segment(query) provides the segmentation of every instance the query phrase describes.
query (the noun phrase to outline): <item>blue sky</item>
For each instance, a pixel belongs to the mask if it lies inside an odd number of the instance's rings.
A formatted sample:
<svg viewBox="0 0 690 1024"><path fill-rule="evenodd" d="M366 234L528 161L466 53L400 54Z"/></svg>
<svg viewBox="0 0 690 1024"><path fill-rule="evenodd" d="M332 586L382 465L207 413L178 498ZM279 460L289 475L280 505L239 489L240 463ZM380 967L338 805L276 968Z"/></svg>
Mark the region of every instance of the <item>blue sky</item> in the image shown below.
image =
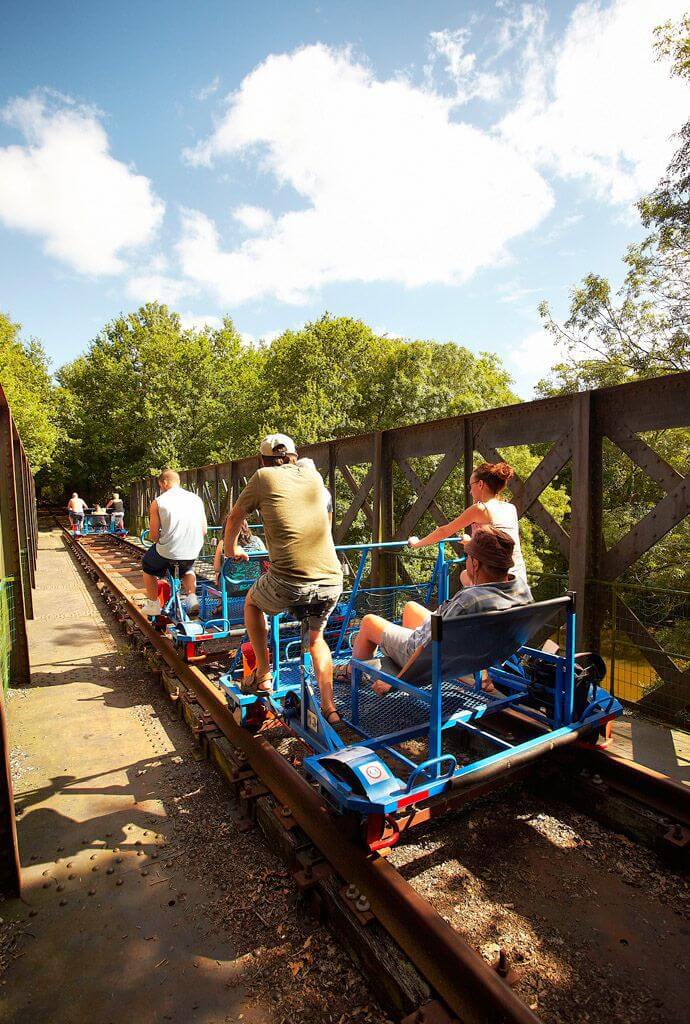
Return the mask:
<svg viewBox="0 0 690 1024"><path fill-rule="evenodd" d="M624 247L641 236L633 201L656 183L673 151L672 134L685 120L688 93L653 59L650 34L655 23L683 13L682 0L563 3L370 2L272 3L21 3L4 0L0 63L0 307L44 343L55 367L79 354L108 319L151 298L166 301L192 325L229 314L249 340L273 335L328 311L359 317L389 334L446 340L500 353L524 397L558 354L538 323L537 304L547 298L558 315L567 310L568 289L590 270L620 280Z"/></svg>

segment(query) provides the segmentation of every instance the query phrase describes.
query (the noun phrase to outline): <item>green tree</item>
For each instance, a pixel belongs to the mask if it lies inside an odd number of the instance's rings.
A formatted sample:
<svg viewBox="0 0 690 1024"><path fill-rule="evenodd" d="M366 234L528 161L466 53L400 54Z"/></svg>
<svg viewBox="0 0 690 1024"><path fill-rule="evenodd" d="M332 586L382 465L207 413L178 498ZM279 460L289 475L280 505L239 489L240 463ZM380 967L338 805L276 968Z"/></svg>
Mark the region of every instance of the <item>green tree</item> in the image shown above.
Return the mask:
<svg viewBox="0 0 690 1024"><path fill-rule="evenodd" d="M0 312L0 381L10 404L12 412L34 473L51 462L60 433L56 424L58 396L52 382L48 362L41 343L34 339L25 341L20 337L21 325L13 322L4 314Z"/></svg>
<svg viewBox="0 0 690 1024"><path fill-rule="evenodd" d="M67 395L63 410L63 423L67 437L60 468L66 484L77 485L94 497L113 485L125 487L134 476L165 466L199 465L226 459L247 432L255 432L255 424L245 419L253 411L247 396L256 391L258 369L263 356L244 346L229 317L218 330L183 330L178 314L154 302L110 322L90 345L87 353L61 368L57 376Z"/></svg>

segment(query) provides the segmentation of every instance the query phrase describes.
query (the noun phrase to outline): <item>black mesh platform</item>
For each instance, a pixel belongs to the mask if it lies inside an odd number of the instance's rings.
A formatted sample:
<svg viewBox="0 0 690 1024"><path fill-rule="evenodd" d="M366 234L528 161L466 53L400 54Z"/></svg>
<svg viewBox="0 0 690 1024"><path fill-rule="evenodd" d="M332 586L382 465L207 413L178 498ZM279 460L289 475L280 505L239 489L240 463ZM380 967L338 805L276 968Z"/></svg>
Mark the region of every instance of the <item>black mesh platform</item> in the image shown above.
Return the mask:
<svg viewBox="0 0 690 1024"><path fill-rule="evenodd" d="M359 728L369 737L378 737L429 723L430 707L419 699L398 690L393 690L381 697L371 689L371 683L364 679L359 688ZM482 691L477 692L458 682L448 681L442 684L442 721L446 721L454 714L464 711L484 711L502 699L496 695ZM351 720L351 684L336 683L334 689L335 705L342 719ZM281 669L281 684L299 683L299 664L295 663Z"/></svg>

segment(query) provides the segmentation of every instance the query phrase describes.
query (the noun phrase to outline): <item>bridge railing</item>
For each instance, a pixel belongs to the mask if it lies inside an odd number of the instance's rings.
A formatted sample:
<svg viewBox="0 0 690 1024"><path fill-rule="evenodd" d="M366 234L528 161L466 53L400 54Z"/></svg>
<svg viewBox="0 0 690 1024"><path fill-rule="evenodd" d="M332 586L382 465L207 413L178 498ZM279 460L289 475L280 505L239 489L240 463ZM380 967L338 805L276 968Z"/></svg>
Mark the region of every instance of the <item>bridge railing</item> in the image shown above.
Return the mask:
<svg viewBox="0 0 690 1024"><path fill-rule="evenodd" d="M9 684L24 685L30 683L30 672L26 620L33 617L32 589L35 585L37 546L37 524L34 482L31 468L4 392L0 385L0 893L15 894L19 891L20 872L10 766L5 700L5 691Z"/></svg>
<svg viewBox="0 0 690 1024"><path fill-rule="evenodd" d="M469 479L477 459L515 461L510 453L517 448L531 452L530 470L510 481L510 492L519 512L553 553L553 565L563 569L567 585L578 593L578 648L599 647L602 637L602 602L616 582L647 583L639 560L671 531L680 529L690 511L690 478L688 467L659 453L656 434L690 426L690 373L682 373L621 385L301 446L299 453L313 458L334 497L334 536L337 543L350 539L397 540L447 522L469 502ZM623 515L614 540L605 543L602 516L604 505L604 468L613 451L647 478L654 495L634 522ZM203 496L211 522L219 522L258 464L257 458L246 458L182 471L183 484ZM157 489L154 476L133 481L130 493L130 511L141 524ZM678 676L666 663L661 683L673 683L673 709L690 704L690 675L683 669ZM638 618L634 626L646 660L657 671L662 661L651 662L655 634ZM568 512L558 517L546 497L552 485L567 494ZM376 567L383 583L390 570L390 559ZM619 589L615 600L619 623L624 597ZM631 615L624 613L625 628L633 629Z"/></svg>

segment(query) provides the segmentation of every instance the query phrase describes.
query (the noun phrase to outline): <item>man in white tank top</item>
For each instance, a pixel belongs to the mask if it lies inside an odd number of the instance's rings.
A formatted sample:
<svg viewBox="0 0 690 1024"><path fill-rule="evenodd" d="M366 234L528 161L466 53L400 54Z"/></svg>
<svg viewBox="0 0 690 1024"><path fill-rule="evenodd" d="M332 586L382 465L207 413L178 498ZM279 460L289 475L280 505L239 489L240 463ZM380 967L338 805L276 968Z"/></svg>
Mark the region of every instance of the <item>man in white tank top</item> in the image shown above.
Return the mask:
<svg viewBox="0 0 690 1024"><path fill-rule="evenodd" d="M180 475L172 470L165 470L159 478L160 494L149 506L149 536L153 542L142 558L143 579L147 600L142 609L147 616L155 616L161 613L161 606L157 594L158 581L177 563L187 612L191 615L198 614L198 601L195 594L196 580L193 565L202 549L207 527L206 516L202 500L196 495L180 486Z"/></svg>

